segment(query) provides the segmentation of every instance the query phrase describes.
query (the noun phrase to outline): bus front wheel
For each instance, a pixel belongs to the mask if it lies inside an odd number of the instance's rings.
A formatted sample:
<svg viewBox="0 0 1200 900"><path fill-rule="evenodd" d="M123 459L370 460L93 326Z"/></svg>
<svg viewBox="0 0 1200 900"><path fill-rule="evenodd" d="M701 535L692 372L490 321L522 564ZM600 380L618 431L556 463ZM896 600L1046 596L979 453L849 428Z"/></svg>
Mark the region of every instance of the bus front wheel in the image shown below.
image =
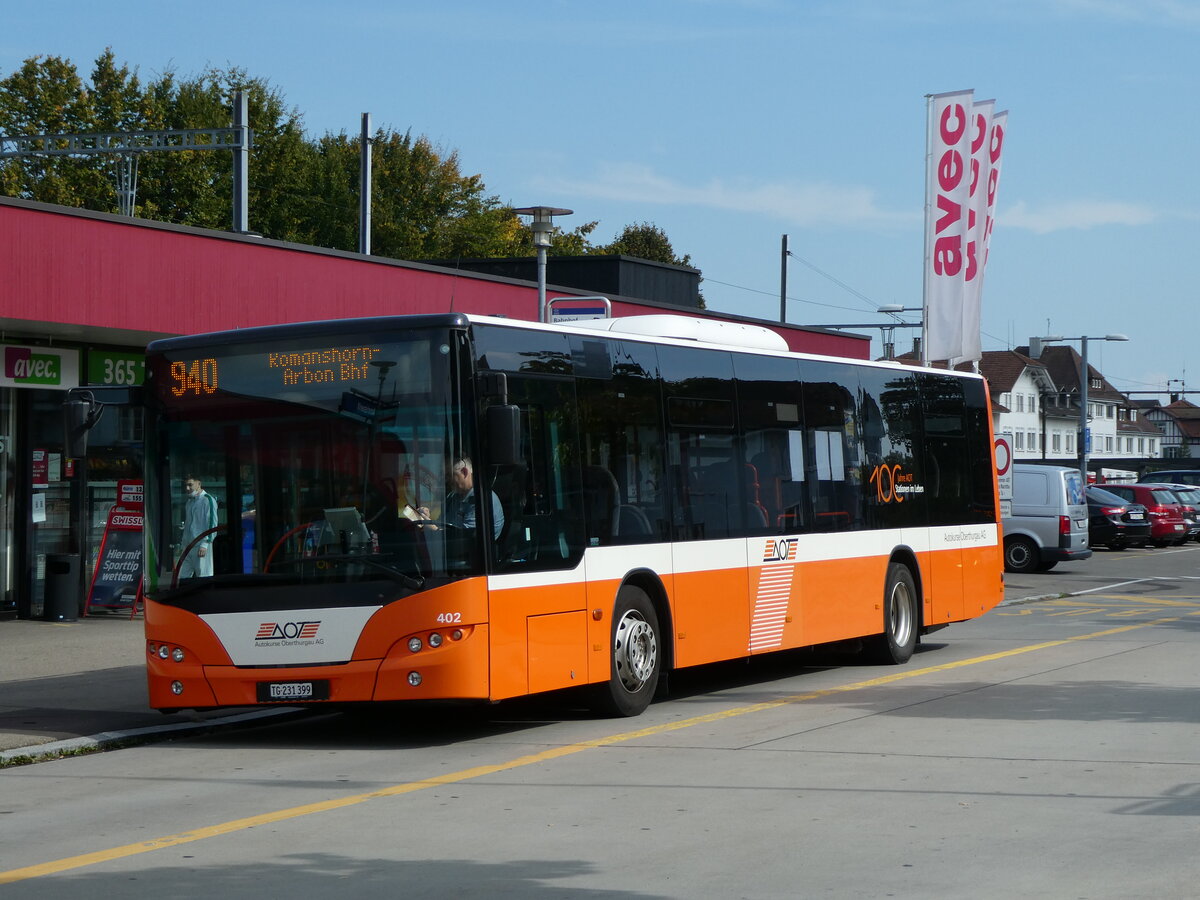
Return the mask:
<svg viewBox="0 0 1200 900"><path fill-rule="evenodd" d="M888 567L883 606L883 622L884 632L874 639L872 656L880 663L897 665L905 663L911 658L917 644L919 615L915 582L911 570L903 564L893 562Z"/></svg>
<svg viewBox="0 0 1200 900"><path fill-rule="evenodd" d="M658 618L648 595L641 588L626 585L619 590L614 606L611 637L610 677L606 683L596 685L593 706L601 714L617 717L636 716L643 712L654 697L660 676L662 657Z"/></svg>

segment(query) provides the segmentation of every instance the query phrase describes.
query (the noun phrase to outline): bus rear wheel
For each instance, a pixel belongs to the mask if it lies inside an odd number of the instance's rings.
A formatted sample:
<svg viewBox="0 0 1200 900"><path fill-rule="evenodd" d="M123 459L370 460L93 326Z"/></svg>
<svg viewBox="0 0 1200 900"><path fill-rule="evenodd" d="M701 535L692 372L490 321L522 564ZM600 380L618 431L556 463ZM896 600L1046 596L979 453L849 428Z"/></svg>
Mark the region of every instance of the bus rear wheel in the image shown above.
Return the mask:
<svg viewBox="0 0 1200 900"><path fill-rule="evenodd" d="M899 665L905 663L911 658L917 644L919 616L916 586L911 570L901 563L892 562L888 567L883 606L883 633L874 638L871 648L871 655L878 663Z"/></svg>
<svg viewBox="0 0 1200 900"><path fill-rule="evenodd" d="M631 717L642 713L654 697L659 680L662 661L658 618L648 595L641 588L626 585L619 590L614 606L611 637L610 679L606 682L595 686L593 705L598 713L615 717Z"/></svg>

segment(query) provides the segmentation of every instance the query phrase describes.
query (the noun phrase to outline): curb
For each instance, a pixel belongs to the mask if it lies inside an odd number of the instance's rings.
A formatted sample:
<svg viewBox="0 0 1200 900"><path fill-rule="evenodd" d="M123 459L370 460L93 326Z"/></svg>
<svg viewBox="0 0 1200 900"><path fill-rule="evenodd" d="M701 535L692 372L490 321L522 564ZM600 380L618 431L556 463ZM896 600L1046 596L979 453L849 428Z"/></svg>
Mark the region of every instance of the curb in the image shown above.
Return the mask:
<svg viewBox="0 0 1200 900"><path fill-rule="evenodd" d="M97 751L106 749L114 745L155 736L165 736L200 731L222 726L231 726L257 720L297 713L301 708L289 707L249 712L232 716L192 722L175 723L108 732L0 751L0 765L18 759L24 759L29 762L38 762L82 751Z"/></svg>

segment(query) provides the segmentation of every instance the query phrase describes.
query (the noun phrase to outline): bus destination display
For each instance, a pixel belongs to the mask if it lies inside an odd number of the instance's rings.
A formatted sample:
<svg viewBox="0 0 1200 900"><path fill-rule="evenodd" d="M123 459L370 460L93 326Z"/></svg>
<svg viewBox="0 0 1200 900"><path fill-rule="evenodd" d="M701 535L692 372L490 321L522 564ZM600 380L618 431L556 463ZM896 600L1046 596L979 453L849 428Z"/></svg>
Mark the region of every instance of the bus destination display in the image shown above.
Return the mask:
<svg viewBox="0 0 1200 900"><path fill-rule="evenodd" d="M237 361L238 376L260 375L264 372L278 373L278 387L315 384L330 384L367 381L372 377L371 363L383 352L381 347L358 346L286 352L270 352L239 357ZM220 388L222 361L212 357L175 361L170 364L171 392L175 397L211 395Z"/></svg>

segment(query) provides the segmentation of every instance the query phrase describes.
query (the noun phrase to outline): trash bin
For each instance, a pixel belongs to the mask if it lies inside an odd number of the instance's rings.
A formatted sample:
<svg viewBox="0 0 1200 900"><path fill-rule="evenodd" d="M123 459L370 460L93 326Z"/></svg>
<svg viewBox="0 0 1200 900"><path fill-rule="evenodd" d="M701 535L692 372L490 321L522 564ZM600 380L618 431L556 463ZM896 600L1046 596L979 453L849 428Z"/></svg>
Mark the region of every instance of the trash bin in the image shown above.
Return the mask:
<svg viewBox="0 0 1200 900"><path fill-rule="evenodd" d="M72 622L78 619L80 558L79 554L47 554L45 568L44 600L43 609L44 618L49 621Z"/></svg>

